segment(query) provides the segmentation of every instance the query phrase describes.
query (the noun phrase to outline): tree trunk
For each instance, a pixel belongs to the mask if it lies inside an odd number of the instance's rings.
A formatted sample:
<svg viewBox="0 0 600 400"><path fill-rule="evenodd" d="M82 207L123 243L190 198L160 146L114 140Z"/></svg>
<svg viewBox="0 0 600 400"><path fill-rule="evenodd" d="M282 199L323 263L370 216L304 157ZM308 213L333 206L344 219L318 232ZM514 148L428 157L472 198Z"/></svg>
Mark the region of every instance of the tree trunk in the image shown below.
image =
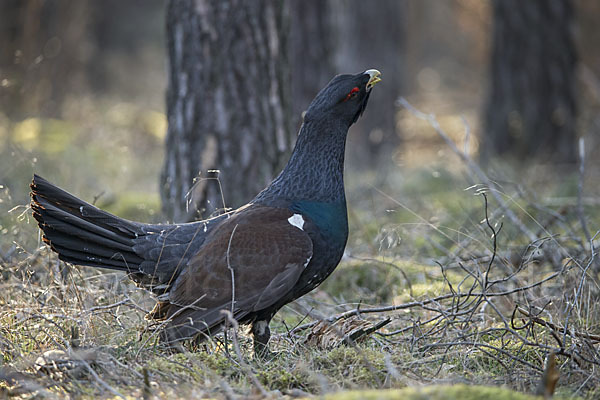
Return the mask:
<svg viewBox="0 0 600 400"><path fill-rule="evenodd" d="M494 24L491 66L491 88L485 111L485 126L482 139L482 159L487 159L491 156L508 154L522 160L537 156L550 157L553 161L570 162L575 161L575 133L576 111L575 70L577 59L572 30L574 12L571 0L495 0L493 4L493 18Z"/></svg>
<svg viewBox="0 0 600 400"><path fill-rule="evenodd" d="M231 0L211 1L171 0L167 12L167 29L169 60L169 86L167 94L168 129L166 141L166 156L161 181L161 190L164 212L173 221L186 221L205 216L224 207L236 207L248 201L266 185L285 164L295 137L290 127L289 65L287 59L287 17L286 3L275 0Z"/></svg>

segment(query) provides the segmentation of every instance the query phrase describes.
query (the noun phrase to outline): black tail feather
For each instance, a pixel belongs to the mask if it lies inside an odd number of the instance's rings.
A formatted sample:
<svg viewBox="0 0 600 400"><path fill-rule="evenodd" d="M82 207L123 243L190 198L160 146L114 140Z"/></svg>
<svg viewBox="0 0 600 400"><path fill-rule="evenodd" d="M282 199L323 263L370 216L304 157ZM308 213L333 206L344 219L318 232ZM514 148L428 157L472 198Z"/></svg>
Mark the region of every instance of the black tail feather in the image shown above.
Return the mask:
<svg viewBox="0 0 600 400"><path fill-rule="evenodd" d="M105 236L99 233L102 232L102 228L93 226L92 224L85 228L80 227L76 220L64 218L63 220L54 217L52 212L44 216L44 224L48 227L45 231L46 236L51 240L51 236L56 236L60 234L93 240L94 243L113 249L118 249L124 251L131 251L131 245L127 246L127 245L108 238ZM52 235L48 234L52 231ZM95 232L92 234L89 232Z"/></svg>
<svg viewBox="0 0 600 400"><path fill-rule="evenodd" d="M79 199L35 174L31 187L31 204L33 215L44 234L44 239L59 256L62 260L76 264L101 267L132 272L139 272L139 266L145 260L133 251L134 241L142 232L138 224L120 218L99 209Z"/></svg>
<svg viewBox="0 0 600 400"><path fill-rule="evenodd" d="M104 268L131 273L138 273L136 266L128 264L118 253L115 253L112 258L102 257L86 253L59 247L52 247L58 254L60 260L73 264Z"/></svg>

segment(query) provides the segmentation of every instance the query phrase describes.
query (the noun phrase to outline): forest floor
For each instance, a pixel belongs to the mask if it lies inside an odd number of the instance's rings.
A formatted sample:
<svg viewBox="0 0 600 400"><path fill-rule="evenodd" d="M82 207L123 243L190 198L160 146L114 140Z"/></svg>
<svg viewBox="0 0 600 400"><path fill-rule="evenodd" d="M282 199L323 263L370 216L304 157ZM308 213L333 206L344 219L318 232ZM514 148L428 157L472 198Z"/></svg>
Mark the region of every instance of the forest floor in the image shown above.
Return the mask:
<svg viewBox="0 0 600 400"><path fill-rule="evenodd" d="M34 171L88 200L100 196L96 205L127 218L151 222L160 220L157 186L162 154L159 123L164 125L162 114L123 104L94 112L107 117L93 121L86 113L86 126L75 129L65 121L34 119L6 126L17 134L0 146L0 351L0 397L101 398L307 397L350 390L418 388L423 386L464 384L503 387L527 394L535 392L542 379L546 358L553 353L559 378L555 393L563 397L600 398L600 286L600 263L596 255L600 222L599 165L587 165L583 174L555 166L534 165L512 169L502 164L490 166L485 174L463 149L464 132L458 127L447 138L460 144L454 151L428 123L421 125L421 140L437 140L437 151L426 145L430 158L418 165L409 160L415 155L409 149L396 157L397 164L371 170L347 169L347 186L351 235L343 261L330 278L315 291L282 309L273 320L270 346L277 356L267 361L252 359L251 340L243 327L180 354L171 354L162 348L144 315L154 305L152 296L131 284L123 274L64 265L40 241L38 231L27 207L27 185ZM463 386L455 386L456 396L464 398ZM384 392L408 398L410 393ZM427 395L437 399L435 387ZM363 391L354 398L368 398ZM451 391L442 389L447 399Z"/></svg>

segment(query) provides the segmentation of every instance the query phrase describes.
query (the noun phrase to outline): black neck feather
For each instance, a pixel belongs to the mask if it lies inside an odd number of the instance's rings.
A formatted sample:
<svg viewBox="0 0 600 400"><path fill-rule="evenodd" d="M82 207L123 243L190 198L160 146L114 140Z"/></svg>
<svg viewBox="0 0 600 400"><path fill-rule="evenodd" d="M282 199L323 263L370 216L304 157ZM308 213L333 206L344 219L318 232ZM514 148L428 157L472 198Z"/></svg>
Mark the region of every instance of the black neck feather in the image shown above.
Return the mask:
<svg viewBox="0 0 600 400"><path fill-rule="evenodd" d="M295 148L287 165L277 178L255 198L254 202L274 205L280 201L293 201L302 200L331 203L345 202L345 198L343 178L345 145L346 138L349 126L340 121L323 119L319 120L305 121L301 128Z"/></svg>

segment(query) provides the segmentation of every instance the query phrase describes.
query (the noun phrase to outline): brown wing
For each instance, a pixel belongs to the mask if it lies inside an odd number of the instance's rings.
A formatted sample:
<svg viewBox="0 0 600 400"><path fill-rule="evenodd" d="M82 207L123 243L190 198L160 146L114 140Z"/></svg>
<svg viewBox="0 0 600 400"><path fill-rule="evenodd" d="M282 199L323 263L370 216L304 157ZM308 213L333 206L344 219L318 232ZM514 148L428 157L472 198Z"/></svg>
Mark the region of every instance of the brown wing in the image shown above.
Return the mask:
<svg viewBox="0 0 600 400"><path fill-rule="evenodd" d="M251 205L234 214L213 231L197 254L192 258L171 289L167 302L166 317L172 318L170 333L171 340L194 336L196 333L209 331L224 322L221 310L232 310L238 319L249 313L266 308L272 305L293 288L300 275L312 257L312 242L307 233L300 228L303 223L299 215L292 219L293 225L288 219L295 215L287 209Z"/></svg>

